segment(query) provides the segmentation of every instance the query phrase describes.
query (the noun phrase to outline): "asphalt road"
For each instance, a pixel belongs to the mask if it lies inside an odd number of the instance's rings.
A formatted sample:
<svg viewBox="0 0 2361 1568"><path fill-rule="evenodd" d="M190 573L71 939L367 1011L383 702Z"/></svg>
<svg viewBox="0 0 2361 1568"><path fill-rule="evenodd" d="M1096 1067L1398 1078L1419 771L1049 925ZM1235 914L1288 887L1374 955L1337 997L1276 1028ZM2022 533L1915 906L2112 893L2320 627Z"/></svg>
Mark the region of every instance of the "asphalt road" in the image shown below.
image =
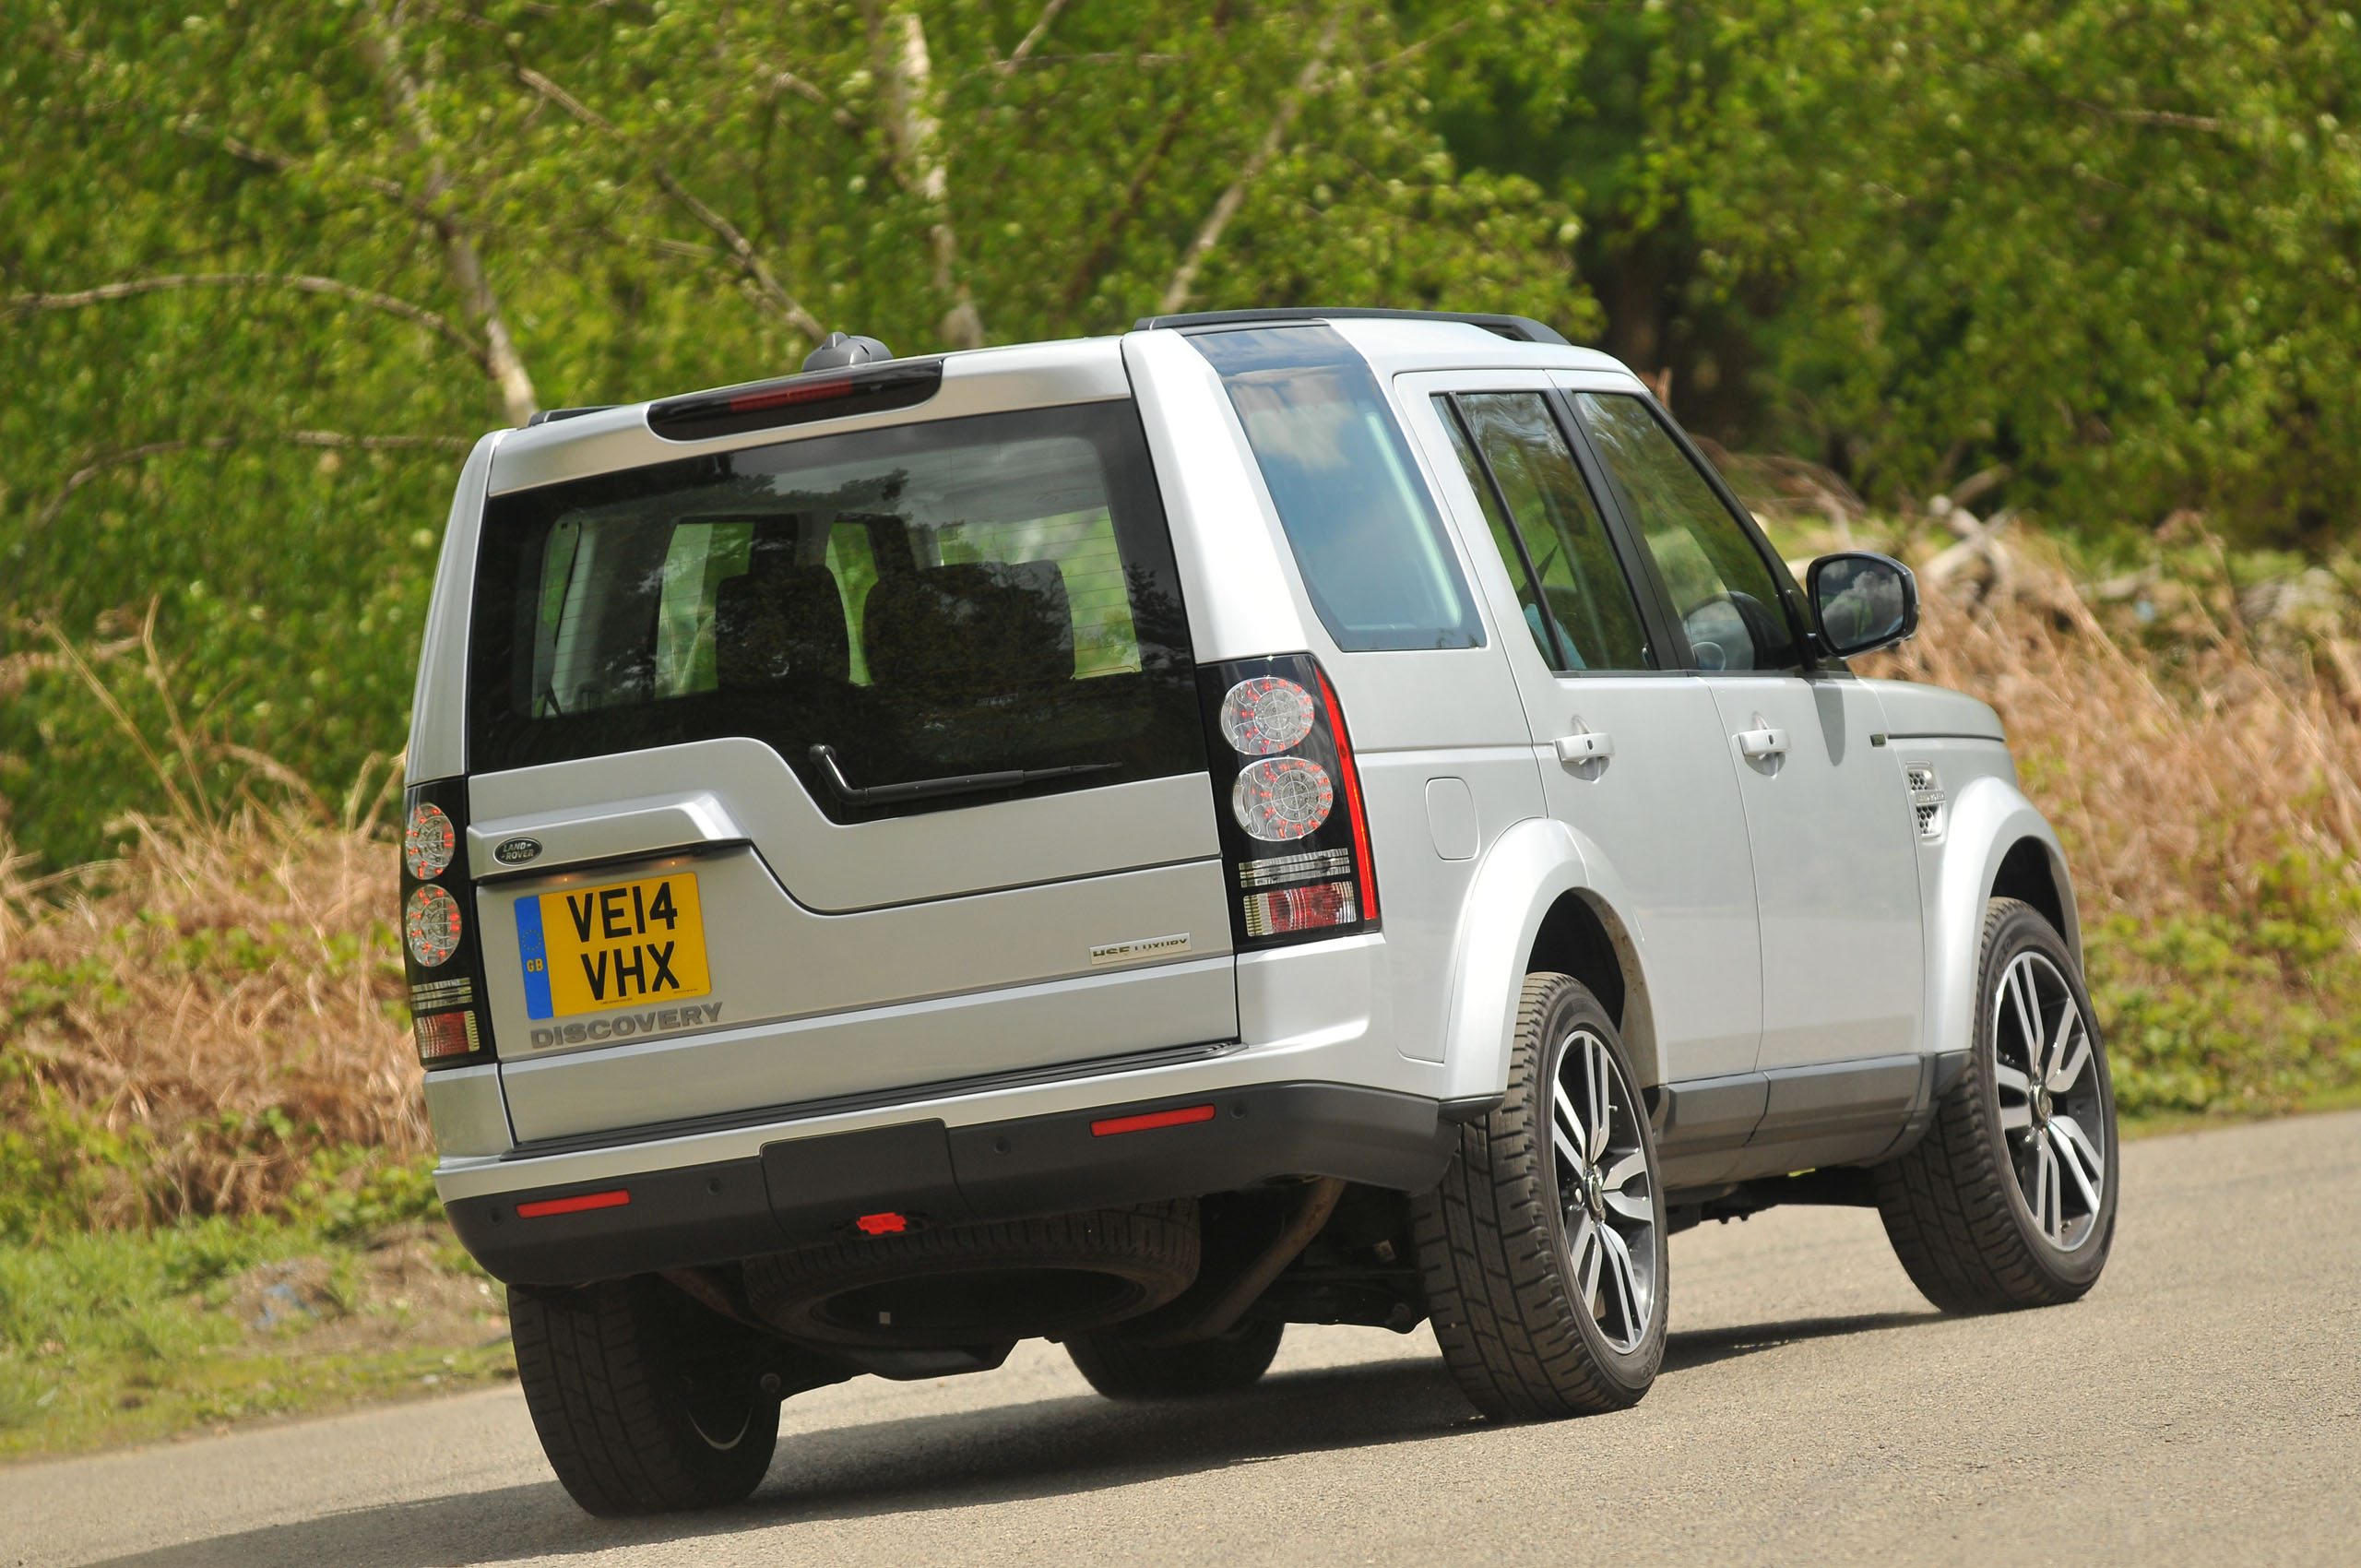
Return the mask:
<svg viewBox="0 0 2361 1568"><path fill-rule="evenodd" d="M1094 1397L1053 1348L1027 1345L998 1373L913 1385L863 1380L791 1401L771 1477L749 1503L713 1515L615 1526L577 1514L545 1469L519 1396L509 1389L112 1455L0 1471L0 1562L412 1568L479 1562L750 1563L1334 1562L2361 1562L2361 1114L2144 1140L2129 1147L2118 1252L2101 1286L2078 1306L1974 1321L1940 1317L1907 1285L1869 1212L1786 1210L1674 1239L1671 1352L1653 1395L1632 1412L1548 1426L1490 1427L1457 1396L1427 1336L1353 1329L1292 1330L1277 1370L1249 1394L1189 1404L1121 1408Z"/></svg>

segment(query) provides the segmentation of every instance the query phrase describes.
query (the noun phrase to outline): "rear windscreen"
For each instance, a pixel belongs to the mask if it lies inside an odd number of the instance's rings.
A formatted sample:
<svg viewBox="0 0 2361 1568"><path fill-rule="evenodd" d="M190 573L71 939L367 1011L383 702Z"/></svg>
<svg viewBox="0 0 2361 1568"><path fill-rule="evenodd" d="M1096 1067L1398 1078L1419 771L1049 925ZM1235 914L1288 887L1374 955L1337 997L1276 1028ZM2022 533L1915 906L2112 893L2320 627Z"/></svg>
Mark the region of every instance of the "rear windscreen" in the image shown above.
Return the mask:
<svg viewBox="0 0 2361 1568"><path fill-rule="evenodd" d="M1135 410L1125 401L924 422L761 446L502 495L489 503L480 558L470 668L470 771L484 772L726 736L757 738L779 752L830 817L844 821L1195 771L1204 766L1190 653L1168 535Z"/></svg>

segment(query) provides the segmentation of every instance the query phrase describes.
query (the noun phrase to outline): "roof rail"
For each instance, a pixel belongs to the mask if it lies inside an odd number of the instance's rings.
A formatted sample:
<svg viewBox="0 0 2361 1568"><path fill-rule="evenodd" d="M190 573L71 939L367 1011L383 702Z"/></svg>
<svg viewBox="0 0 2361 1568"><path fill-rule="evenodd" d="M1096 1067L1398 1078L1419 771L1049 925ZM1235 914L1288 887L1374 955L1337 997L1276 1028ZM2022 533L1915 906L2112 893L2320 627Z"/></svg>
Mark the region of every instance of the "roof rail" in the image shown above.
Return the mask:
<svg viewBox="0 0 2361 1568"><path fill-rule="evenodd" d="M1358 307L1330 308L1289 307L1233 310L1139 317L1133 330L1162 328L1184 329L1329 319L1373 319L1462 323L1476 326L1510 340L1568 347L1568 340L1553 328L1529 317L1508 315Z"/></svg>

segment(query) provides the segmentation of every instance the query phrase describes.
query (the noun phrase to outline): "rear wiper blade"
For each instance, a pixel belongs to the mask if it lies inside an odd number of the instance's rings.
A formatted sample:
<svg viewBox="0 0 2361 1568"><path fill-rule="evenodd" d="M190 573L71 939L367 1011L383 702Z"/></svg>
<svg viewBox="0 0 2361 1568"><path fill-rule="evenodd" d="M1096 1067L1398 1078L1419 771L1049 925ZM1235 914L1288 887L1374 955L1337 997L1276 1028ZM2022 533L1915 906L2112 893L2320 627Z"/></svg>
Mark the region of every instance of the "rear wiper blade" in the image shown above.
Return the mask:
<svg viewBox="0 0 2361 1568"><path fill-rule="evenodd" d="M1007 770L940 778L868 787L855 787L845 776L834 747L824 744L811 746L809 754L838 798L851 803L880 804L961 793L994 790L1080 775L1118 769L1121 764L1108 762L1025 770Z"/></svg>

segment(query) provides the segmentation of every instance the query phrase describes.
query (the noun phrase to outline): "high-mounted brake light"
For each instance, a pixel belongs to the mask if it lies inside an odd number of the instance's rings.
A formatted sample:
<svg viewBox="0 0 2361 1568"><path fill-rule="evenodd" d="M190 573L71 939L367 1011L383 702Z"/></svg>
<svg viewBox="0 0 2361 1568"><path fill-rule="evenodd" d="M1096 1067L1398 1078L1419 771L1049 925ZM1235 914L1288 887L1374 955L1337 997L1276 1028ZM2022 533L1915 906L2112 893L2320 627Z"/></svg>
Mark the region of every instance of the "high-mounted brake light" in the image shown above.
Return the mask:
<svg viewBox="0 0 2361 1568"><path fill-rule="evenodd" d="M845 377L832 377L776 386L730 398L729 409L730 412L752 412L805 403L826 401L849 395L855 390L854 383Z"/></svg>
<svg viewBox="0 0 2361 1568"><path fill-rule="evenodd" d="M654 434L674 441L694 441L812 422L913 407L930 400L940 388L943 369L940 359L878 362L832 369L656 402L648 409L647 422Z"/></svg>
<svg viewBox="0 0 2361 1568"><path fill-rule="evenodd" d="M1325 938L1375 928L1376 889L1367 814L1340 703L1330 682L1311 655L1299 654L1206 667L1200 671L1217 796L1223 802L1220 826L1230 887L1234 942L1241 949Z"/></svg>

